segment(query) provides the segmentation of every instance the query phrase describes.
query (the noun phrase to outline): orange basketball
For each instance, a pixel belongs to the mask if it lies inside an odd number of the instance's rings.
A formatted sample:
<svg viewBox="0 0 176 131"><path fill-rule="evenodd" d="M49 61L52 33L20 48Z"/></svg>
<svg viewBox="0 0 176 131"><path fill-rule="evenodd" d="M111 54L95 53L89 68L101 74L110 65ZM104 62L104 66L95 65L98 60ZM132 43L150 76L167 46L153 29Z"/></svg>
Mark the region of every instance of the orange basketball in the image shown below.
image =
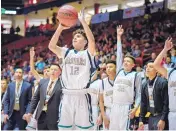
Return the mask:
<svg viewBox="0 0 176 131"><path fill-rule="evenodd" d="M78 18L78 14L76 10L73 6L67 5L65 5L61 7L58 12L57 17L60 23L65 26L69 27L74 26L77 22Z"/></svg>

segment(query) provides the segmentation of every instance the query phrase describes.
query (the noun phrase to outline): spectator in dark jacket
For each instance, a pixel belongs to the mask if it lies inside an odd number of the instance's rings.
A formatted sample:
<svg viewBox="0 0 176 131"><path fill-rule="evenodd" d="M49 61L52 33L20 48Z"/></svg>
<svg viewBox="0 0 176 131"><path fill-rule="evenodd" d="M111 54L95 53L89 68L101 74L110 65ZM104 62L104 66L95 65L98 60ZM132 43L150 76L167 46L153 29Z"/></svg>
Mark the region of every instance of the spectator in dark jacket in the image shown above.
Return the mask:
<svg viewBox="0 0 176 131"><path fill-rule="evenodd" d="M10 34L14 34L15 32L15 30L13 26L10 28Z"/></svg>

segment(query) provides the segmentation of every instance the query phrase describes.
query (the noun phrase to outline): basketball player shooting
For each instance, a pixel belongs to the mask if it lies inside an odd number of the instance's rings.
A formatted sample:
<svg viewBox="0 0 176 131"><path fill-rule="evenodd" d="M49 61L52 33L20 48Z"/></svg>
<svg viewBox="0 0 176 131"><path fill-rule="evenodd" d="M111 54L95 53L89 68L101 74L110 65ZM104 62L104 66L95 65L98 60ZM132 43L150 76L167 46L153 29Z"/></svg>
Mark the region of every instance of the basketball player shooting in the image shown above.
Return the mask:
<svg viewBox="0 0 176 131"><path fill-rule="evenodd" d="M54 53L60 58L63 58L63 66L61 80L62 78L63 93L63 97L61 101L60 108L58 123L58 126L59 130L64 130L64 129L68 130L73 129L89 129L93 127L94 126L91 111L92 113L90 96L87 92L87 88L89 88L89 85L91 73L93 68L92 67L94 64L94 56L96 51L95 48L95 42L94 37L89 27L85 21L84 16L84 10L81 10L78 17L84 29L83 31L79 29L74 32L72 42L74 49L70 49L63 47L58 46L56 45L59 37L62 31L69 28L64 26L60 23L49 44L49 49ZM84 50L84 49L87 44L88 44L88 49Z"/></svg>

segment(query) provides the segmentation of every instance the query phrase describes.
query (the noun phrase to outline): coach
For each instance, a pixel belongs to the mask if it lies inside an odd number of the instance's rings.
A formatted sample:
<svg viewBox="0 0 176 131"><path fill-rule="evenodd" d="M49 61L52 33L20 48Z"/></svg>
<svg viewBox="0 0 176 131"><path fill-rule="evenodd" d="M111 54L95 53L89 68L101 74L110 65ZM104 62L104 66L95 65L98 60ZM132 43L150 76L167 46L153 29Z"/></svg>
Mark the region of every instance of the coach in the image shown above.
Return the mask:
<svg viewBox="0 0 176 131"><path fill-rule="evenodd" d="M149 111L151 114L149 117L149 130L168 130L168 116L169 110L168 91L168 85L167 80L161 77L157 76L157 73L156 69L154 69L153 65L153 61L149 61L146 67L146 75L148 78L148 79L143 85L141 93L141 111L140 115L141 121L140 119L139 127L143 126L144 119L147 112Z"/></svg>
<svg viewBox="0 0 176 131"><path fill-rule="evenodd" d="M37 112L35 118L38 122L38 130L58 130L57 123L59 111L59 107L61 96L61 85L59 75L60 77L61 71L60 66L56 64L51 64L50 69L50 78L48 79L42 79L39 84L38 88L35 93L31 102L31 106L30 110L29 117L31 117L35 110L37 106L38 105ZM38 103L38 101L39 102L39 106Z"/></svg>

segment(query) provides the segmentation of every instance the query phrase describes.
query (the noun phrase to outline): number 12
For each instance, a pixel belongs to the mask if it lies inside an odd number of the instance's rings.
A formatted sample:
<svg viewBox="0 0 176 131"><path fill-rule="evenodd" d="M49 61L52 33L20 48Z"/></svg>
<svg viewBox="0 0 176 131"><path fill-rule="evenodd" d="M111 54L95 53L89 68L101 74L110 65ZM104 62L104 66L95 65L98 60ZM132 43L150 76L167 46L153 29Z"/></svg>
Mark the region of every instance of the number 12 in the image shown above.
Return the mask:
<svg viewBox="0 0 176 131"><path fill-rule="evenodd" d="M79 73L79 67L75 67L71 66L71 71L70 75L78 75Z"/></svg>

